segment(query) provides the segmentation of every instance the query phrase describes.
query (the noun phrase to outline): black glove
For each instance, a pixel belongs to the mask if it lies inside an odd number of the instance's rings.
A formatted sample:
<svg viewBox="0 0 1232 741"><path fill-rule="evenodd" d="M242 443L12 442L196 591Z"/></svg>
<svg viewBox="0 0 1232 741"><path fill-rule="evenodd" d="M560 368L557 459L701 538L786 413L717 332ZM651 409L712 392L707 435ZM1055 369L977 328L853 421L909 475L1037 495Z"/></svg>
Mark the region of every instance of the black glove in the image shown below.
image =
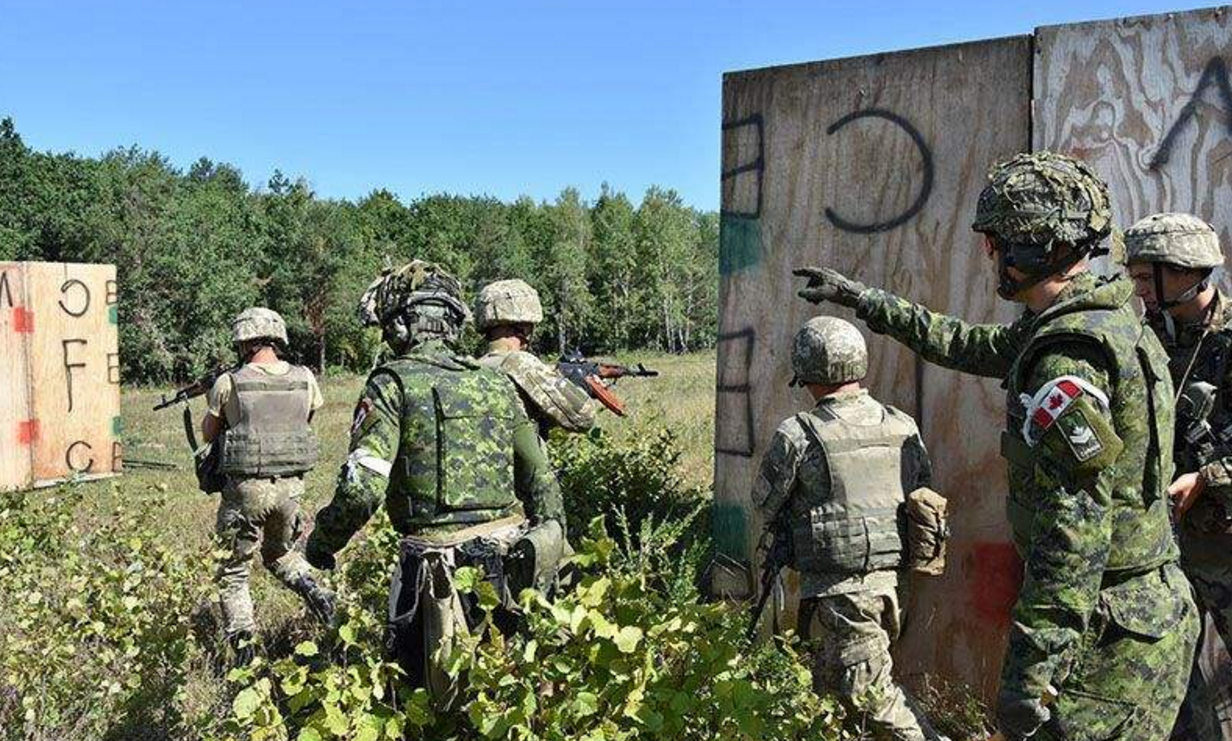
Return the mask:
<svg viewBox="0 0 1232 741"><path fill-rule="evenodd" d="M310 536L305 548L305 557L308 563L315 568L322 570L333 570L336 565L334 554L328 552L317 544L317 541Z"/></svg>
<svg viewBox="0 0 1232 741"><path fill-rule="evenodd" d="M998 729L1007 741L1021 741L1031 736L1045 723L1050 719L1051 713L1040 697L1023 695L1020 691L1002 689L999 694L996 714Z"/></svg>
<svg viewBox="0 0 1232 741"><path fill-rule="evenodd" d="M853 280L832 269L813 267L804 267L793 270L794 275L809 278L808 286L798 292L798 296L815 304L826 301L853 308L858 304L860 296L868 288L864 284Z"/></svg>

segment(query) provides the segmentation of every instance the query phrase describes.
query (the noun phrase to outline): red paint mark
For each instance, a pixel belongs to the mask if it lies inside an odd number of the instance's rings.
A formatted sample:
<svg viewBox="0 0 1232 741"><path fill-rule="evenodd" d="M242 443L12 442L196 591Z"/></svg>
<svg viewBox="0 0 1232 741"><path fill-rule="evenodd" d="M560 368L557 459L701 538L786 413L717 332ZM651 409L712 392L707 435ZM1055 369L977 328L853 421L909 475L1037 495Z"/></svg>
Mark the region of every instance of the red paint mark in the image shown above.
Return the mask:
<svg viewBox="0 0 1232 741"><path fill-rule="evenodd" d="M985 542L974 544L970 558L973 566L974 578L971 584L970 596L975 613L985 622L1002 626L1008 625L1013 607L1023 580L1023 564L1011 543Z"/></svg>
<svg viewBox="0 0 1232 741"><path fill-rule="evenodd" d="M21 307L13 307L13 324L15 333L33 333L34 329L34 313Z"/></svg>
<svg viewBox="0 0 1232 741"><path fill-rule="evenodd" d="M39 439L39 424L38 420L27 420L18 423L18 427L17 438L20 445L30 445Z"/></svg>

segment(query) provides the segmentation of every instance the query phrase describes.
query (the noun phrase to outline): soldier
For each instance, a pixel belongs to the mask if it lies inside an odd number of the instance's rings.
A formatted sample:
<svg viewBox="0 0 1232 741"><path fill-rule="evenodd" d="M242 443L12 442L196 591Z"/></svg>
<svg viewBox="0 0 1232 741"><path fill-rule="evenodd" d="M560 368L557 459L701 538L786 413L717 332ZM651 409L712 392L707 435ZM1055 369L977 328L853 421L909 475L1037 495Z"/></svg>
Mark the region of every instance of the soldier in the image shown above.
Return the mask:
<svg viewBox="0 0 1232 741"><path fill-rule="evenodd" d="M207 394L208 410L201 423L204 440L220 446L219 468L225 479L215 528L228 553L220 563L217 578L226 633L240 663L247 663L254 653L251 644L255 626L249 583L250 560L260 546L263 565L279 580L302 597L312 614L329 623L334 613L334 594L316 581L303 556L292 547L303 531L299 502L304 489L303 475L313 468L318 456L318 444L309 424L314 411L322 406L323 398L311 370L281 361L278 354L287 344L286 326L280 314L263 307L244 310L233 323L233 336L243 363L238 369L221 375Z"/></svg>
<svg viewBox="0 0 1232 741"><path fill-rule="evenodd" d="M538 292L524 281L515 279L492 282L481 289L476 302L475 317L478 329L483 332L488 343L488 352L478 360L483 365L503 372L513 380L522 396L528 414L539 426L541 434L545 438L550 427L557 426L571 432L584 432L593 427L598 405L585 391L528 351L535 325L542 321L543 314Z"/></svg>
<svg viewBox="0 0 1232 741"><path fill-rule="evenodd" d="M415 685L427 687L440 708L451 704L457 688L438 660L451 648L452 637L470 631L480 618L472 595L456 592L452 584L455 567L478 564L506 600L522 586L542 586L552 578L563 547L564 515L558 485L541 450L535 428L526 415L510 380L457 353L452 346L469 317L457 280L431 263L416 261L388 274L372 295L372 306L391 356L371 372L354 414L349 455L341 470L332 502L319 512L307 545L308 562L321 568L334 568L335 555L384 502L395 530L404 535L390 599L390 645ZM520 554L519 568L530 575L520 585L511 573L506 580L504 558L511 550Z"/></svg>
<svg viewBox="0 0 1232 741"><path fill-rule="evenodd" d="M867 373L868 359L864 339L855 327L840 319L822 316L810 319L796 335L792 351L793 385L805 386L816 403L812 410L791 416L779 426L761 462L752 498L767 522L778 520L782 510L790 525L791 565L800 572L799 629L806 640L817 641L812 674L818 692L835 692L852 711L864 713L872 730L897 741L940 739L905 692L892 680L890 647L899 636L902 619L898 571L905 565L904 518L907 493L930 484L931 466L914 421L900 410L879 403L859 384Z"/></svg>
<svg viewBox="0 0 1232 741"><path fill-rule="evenodd" d="M1173 499L1184 570L1194 587L1200 608L1210 615L1225 645L1232 646L1232 455L1223 439L1232 432L1232 340L1232 302L1211 282L1214 269L1222 266L1224 259L1215 229L1197 217L1180 213L1162 213L1143 218L1124 233L1128 271L1146 308L1147 321L1168 353L1170 375L1179 396L1188 400L1205 392L1214 397L1209 413L1200 416L1178 406L1174 454L1178 475L1168 490ZM1176 730L1199 739L1223 739L1214 710L1213 693L1195 662L1189 691Z"/></svg>
<svg viewBox="0 0 1232 741"><path fill-rule="evenodd" d="M973 228L984 235L986 252L996 265L999 296L1026 305L1025 314L1011 325L971 325L849 279L830 269L808 268L797 272L811 279L801 296L813 302L828 300L854 309L872 330L892 336L932 362L969 373L1003 379L1007 392L1007 428L1000 444L1008 465L1007 513L1016 549L1025 562L1025 578L1014 607L995 718L1006 739L1163 739L1170 731L1182 698L1198 631L1197 615L1170 530L1166 492L1172 469L1173 401L1165 354L1154 334L1146 330L1131 307L1133 285L1123 278L1101 279L1087 271L1086 257L1104 252L1100 245L1112 227L1107 187L1087 165L1062 155L1041 152L1019 155L993 168L979 200Z"/></svg>

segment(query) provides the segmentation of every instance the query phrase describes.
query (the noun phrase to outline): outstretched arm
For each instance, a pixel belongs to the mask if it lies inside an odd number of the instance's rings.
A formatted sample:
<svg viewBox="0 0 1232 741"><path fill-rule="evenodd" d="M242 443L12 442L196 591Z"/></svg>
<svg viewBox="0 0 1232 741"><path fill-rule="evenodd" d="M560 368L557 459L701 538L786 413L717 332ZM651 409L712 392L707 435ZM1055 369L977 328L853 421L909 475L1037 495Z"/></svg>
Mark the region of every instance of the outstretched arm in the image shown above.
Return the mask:
<svg viewBox="0 0 1232 741"><path fill-rule="evenodd" d="M392 375L377 373L370 377L354 413L351 434L350 452L340 471L333 498L329 504L317 513L314 527L306 546L306 557L310 564L319 568L333 568L334 554L345 546L350 539L371 518L383 501L399 442L402 390Z"/></svg>
<svg viewBox="0 0 1232 741"><path fill-rule="evenodd" d="M1011 325L993 324L971 324L957 318L936 312L880 289L868 289L862 294L856 307L858 317L865 320L870 330L890 336L910 348L926 360L941 366L980 376L1003 378L1008 372L1023 343L1028 336L1025 318Z"/></svg>
<svg viewBox="0 0 1232 741"><path fill-rule="evenodd" d="M999 378L1004 377L1026 338L1028 320L1024 319L1009 326L997 324L975 325L935 312L880 289L872 289L829 268L806 267L795 270L793 274L810 279L807 286L797 294L815 304L825 301L856 309L857 316L866 321L872 331L891 336L930 362L971 374Z"/></svg>

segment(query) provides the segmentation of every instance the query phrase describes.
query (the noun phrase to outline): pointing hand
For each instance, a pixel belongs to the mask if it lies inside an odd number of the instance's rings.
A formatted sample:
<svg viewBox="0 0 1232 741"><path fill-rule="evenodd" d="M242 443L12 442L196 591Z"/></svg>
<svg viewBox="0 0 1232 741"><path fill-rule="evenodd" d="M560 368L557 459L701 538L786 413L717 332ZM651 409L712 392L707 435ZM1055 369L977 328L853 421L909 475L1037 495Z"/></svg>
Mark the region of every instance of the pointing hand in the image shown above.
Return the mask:
<svg viewBox="0 0 1232 741"><path fill-rule="evenodd" d="M793 275L809 278L807 287L799 291L797 295L815 304L827 301L848 307L856 307L861 294L868 288L864 284L853 280L830 268L802 267L794 270Z"/></svg>

